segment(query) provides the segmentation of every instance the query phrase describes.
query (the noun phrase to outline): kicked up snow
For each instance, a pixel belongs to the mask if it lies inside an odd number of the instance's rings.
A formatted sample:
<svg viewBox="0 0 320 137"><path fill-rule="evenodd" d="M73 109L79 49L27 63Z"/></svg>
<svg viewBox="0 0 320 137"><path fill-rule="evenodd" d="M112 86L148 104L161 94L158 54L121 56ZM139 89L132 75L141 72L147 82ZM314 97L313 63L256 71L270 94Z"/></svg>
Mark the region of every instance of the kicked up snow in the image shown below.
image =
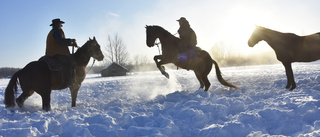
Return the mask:
<svg viewBox="0 0 320 137"><path fill-rule="evenodd" d="M166 79L159 71L132 74L128 76L103 78L98 75L88 75L79 91L76 107L71 108L71 98L69 90L53 91L51 95L52 112L44 112L41 108L41 97L36 93L27 100L22 108L6 109L3 103L5 89L9 79L0 79L0 136L16 136L57 136L68 137L72 136L121 137L153 136L160 137L230 137L282 136L320 136L320 71L318 63L308 63L304 64L294 63L293 69L298 87L292 91L285 89L286 79L284 67L280 64L271 65L221 68L224 78L241 87L241 89L226 88L218 82L213 69L209 76L211 86L208 92L198 89L200 85L192 71L180 70L169 70L170 79Z"/></svg>

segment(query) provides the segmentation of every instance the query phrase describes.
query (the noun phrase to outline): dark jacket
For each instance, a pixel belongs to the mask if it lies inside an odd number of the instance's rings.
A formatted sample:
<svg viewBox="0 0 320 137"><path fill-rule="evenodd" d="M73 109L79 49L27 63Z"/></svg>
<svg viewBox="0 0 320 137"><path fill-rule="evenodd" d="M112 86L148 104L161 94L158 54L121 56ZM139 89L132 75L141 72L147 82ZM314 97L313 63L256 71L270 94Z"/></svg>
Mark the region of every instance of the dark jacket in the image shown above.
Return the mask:
<svg viewBox="0 0 320 137"><path fill-rule="evenodd" d="M181 26L178 31L178 32L180 36L180 38L182 42L181 46L188 48L195 47L197 44L197 40L196 35L192 28L189 27L191 26Z"/></svg>
<svg viewBox="0 0 320 137"><path fill-rule="evenodd" d="M52 29L49 33L47 37L46 44L46 56L53 56L57 54L66 55L70 55L70 51L69 50L68 45L71 45L71 39L66 39L64 33L62 29Z"/></svg>

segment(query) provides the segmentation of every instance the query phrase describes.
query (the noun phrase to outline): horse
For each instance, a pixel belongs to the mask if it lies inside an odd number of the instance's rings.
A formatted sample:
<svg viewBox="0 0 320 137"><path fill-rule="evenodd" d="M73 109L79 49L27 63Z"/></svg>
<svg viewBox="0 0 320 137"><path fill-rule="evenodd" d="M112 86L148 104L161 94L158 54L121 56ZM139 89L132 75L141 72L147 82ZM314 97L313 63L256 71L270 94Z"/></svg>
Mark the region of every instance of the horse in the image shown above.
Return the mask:
<svg viewBox="0 0 320 137"><path fill-rule="evenodd" d="M195 48L195 54L193 58L188 61L182 60L178 57L182 54L178 50L178 45L181 41L181 39L176 37L170 33L166 30L159 26L150 26L146 25L146 43L148 47L153 47L155 44L155 40L159 38L161 45L162 55L157 55L153 57L157 67L160 71L165 77L169 78L169 74L164 70L163 64L172 63L181 68L189 70L193 70L200 84L201 89L205 88L204 91L208 91L211 84L210 83L207 76L210 72L212 68L212 64L215 64L216 75L220 83L223 85L234 88L239 88L234 85L223 79L220 69L216 61L212 59L208 52L199 48Z"/></svg>
<svg viewBox="0 0 320 137"><path fill-rule="evenodd" d="M69 88L71 92L71 97L72 103L71 107L76 107L76 100L79 89L86 75L86 67L91 57L99 61L103 60L104 56L101 51L100 46L94 37L93 39L89 38L89 40L73 54L69 55L66 55L74 65L74 67L70 68L63 66L59 71L55 70L51 70L46 61L42 60L34 61L29 63L22 69L16 72L11 78L5 90L4 103L6 107L15 107L15 95L13 95L17 93L17 86L19 82L21 88L23 92L16 100L17 106L22 107L25 100L29 97L35 92L36 92L41 96L42 100L42 109L46 111L51 111L50 99L51 99L50 95L52 90L59 90ZM69 79L71 81L66 81L65 79ZM69 74L73 71L73 75ZM72 76L71 78L68 76Z"/></svg>
<svg viewBox="0 0 320 137"><path fill-rule="evenodd" d="M287 83L286 88L292 90L296 88L296 82L295 82L292 68L291 64L294 62L311 62L320 59L320 33L317 33L305 36L299 36L295 34L291 33L284 33L273 30L260 26L256 26L256 27L248 41L248 46L253 47L259 42L263 40L267 42L270 47L275 51L277 59L284 65L286 73L287 79Z"/></svg>

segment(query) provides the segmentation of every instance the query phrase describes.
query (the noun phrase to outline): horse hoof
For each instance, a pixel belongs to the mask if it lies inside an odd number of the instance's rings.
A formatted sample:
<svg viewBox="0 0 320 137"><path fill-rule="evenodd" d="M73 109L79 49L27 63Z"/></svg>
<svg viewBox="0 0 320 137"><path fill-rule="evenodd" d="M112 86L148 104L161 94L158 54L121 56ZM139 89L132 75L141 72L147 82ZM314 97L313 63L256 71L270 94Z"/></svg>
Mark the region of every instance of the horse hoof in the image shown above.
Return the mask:
<svg viewBox="0 0 320 137"><path fill-rule="evenodd" d="M168 73L163 71L162 73L165 77L169 79L169 74Z"/></svg>
<svg viewBox="0 0 320 137"><path fill-rule="evenodd" d="M289 90L292 91L296 88L293 86L291 86L293 87Z"/></svg>
<svg viewBox="0 0 320 137"><path fill-rule="evenodd" d="M42 109L46 111L47 112L51 110L51 107L43 107Z"/></svg>
<svg viewBox="0 0 320 137"><path fill-rule="evenodd" d="M23 104L18 102L17 101L17 105L21 108L22 108Z"/></svg>
<svg viewBox="0 0 320 137"><path fill-rule="evenodd" d="M165 75L165 77L169 79L169 74L167 73L163 74Z"/></svg>
<svg viewBox="0 0 320 137"><path fill-rule="evenodd" d="M23 105L23 104L18 98L16 101L17 105L21 108Z"/></svg>
<svg viewBox="0 0 320 137"><path fill-rule="evenodd" d="M288 85L284 88L289 89L291 87Z"/></svg>

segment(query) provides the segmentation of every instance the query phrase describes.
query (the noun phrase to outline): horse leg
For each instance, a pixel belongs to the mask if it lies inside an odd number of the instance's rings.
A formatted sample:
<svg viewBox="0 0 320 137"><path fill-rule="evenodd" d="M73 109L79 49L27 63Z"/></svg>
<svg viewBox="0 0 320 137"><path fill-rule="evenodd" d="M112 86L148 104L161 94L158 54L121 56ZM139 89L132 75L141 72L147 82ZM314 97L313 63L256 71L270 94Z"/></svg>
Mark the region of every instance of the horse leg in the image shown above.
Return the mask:
<svg viewBox="0 0 320 137"><path fill-rule="evenodd" d="M163 60L162 59L162 55L156 55L155 57L154 55L154 60L156 64L158 69L159 69L162 74L168 78L169 78L169 74L166 72L165 71L163 66L160 65L165 64ZM160 62L157 61L160 60Z"/></svg>
<svg viewBox="0 0 320 137"><path fill-rule="evenodd" d="M204 82L203 82L200 74L198 73L200 72L194 71L195 74L200 84L200 88L198 89L203 89L204 87Z"/></svg>
<svg viewBox="0 0 320 137"><path fill-rule="evenodd" d="M292 68L291 63L283 63L283 64L285 68L287 79L287 84L286 88L289 89L291 87L290 91L291 89L291 91L296 88L296 84L295 82Z"/></svg>
<svg viewBox="0 0 320 137"><path fill-rule="evenodd" d="M209 88L211 84L210 83L208 79L207 75L202 74L204 75L202 75L202 80L205 86L205 90L203 91L208 91Z"/></svg>
<svg viewBox="0 0 320 137"><path fill-rule="evenodd" d="M208 90L211 85L210 81L208 79L208 75L211 71L212 67L212 63L211 62L212 58L207 54L208 55L206 59L207 61L204 62L205 65L202 66L204 66L202 74L202 81L204 82L205 86L205 91L209 91ZM211 63L208 63L209 62Z"/></svg>
<svg viewBox="0 0 320 137"><path fill-rule="evenodd" d="M72 84L74 85L69 88L71 92L71 95L72 103L71 107L75 107L76 105L76 101L78 92L80 88L80 85L78 85Z"/></svg>
<svg viewBox="0 0 320 137"><path fill-rule="evenodd" d="M48 112L49 111L51 110L51 104L50 106L51 96L51 90L49 89L47 90L43 90L43 93L42 91L40 95L42 98L42 109Z"/></svg>
<svg viewBox="0 0 320 137"><path fill-rule="evenodd" d="M21 108L23 105L24 101L34 93L34 91L33 90L29 90L27 91L22 93L16 100L17 105Z"/></svg>

